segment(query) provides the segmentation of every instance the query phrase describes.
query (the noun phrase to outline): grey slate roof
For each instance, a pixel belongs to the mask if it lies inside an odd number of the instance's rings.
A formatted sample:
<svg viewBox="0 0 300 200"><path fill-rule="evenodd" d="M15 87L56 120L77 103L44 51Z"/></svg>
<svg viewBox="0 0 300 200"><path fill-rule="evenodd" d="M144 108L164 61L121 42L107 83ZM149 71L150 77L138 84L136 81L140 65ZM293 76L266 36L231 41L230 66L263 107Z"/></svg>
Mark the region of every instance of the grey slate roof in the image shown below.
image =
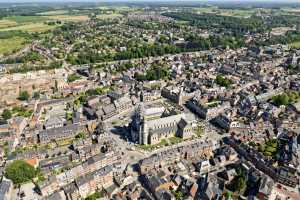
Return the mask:
<svg viewBox="0 0 300 200"><path fill-rule="evenodd" d="M106 166L98 170L97 170L94 172L93 173L94 176L104 176L111 172L113 170L111 165L107 165L109 166Z"/></svg>
<svg viewBox="0 0 300 200"><path fill-rule="evenodd" d="M66 194L72 193L76 191L77 191L77 190L76 186L74 182L71 182L71 183L63 187L63 191L64 190Z"/></svg>
<svg viewBox="0 0 300 200"><path fill-rule="evenodd" d="M78 177L75 181L78 188L79 188L83 185L86 184L92 180L93 180L93 176L90 174L86 174L86 175Z"/></svg>
<svg viewBox="0 0 300 200"><path fill-rule="evenodd" d="M114 104L110 104L108 105L104 107L103 106L103 110L106 115L116 111L116 108Z"/></svg>
<svg viewBox="0 0 300 200"><path fill-rule="evenodd" d="M62 127L45 130L40 131L39 134L40 140L41 142L45 142L49 141L53 139L58 139L64 137L68 137L73 135L78 131L80 127L76 124L70 124L72 125L64 126Z"/></svg>
<svg viewBox="0 0 300 200"><path fill-rule="evenodd" d="M60 192L62 191L57 191L55 192L49 196L44 199L51 200L63 200L67 198L64 196L65 195Z"/></svg>

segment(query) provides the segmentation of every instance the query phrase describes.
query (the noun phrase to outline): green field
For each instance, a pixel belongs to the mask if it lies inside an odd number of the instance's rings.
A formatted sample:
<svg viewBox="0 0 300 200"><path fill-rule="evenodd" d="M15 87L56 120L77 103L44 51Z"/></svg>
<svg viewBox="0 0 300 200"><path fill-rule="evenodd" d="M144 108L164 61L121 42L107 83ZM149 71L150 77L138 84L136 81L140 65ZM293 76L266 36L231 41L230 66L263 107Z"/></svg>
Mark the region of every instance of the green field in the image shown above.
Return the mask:
<svg viewBox="0 0 300 200"><path fill-rule="evenodd" d="M0 26L2 22L2 24L6 24L10 25L10 23L15 23L15 25L25 25L31 23L40 23L57 20L64 21L85 21L89 19L90 18L86 15L68 15L60 14L58 13L62 13L63 10L57 11L51 11L50 15L44 16L16 16L8 17L3 20L0 20Z"/></svg>
<svg viewBox="0 0 300 200"><path fill-rule="evenodd" d="M11 31L18 30L32 33L35 32L44 32L55 28L58 26L53 25L49 25L44 22L54 21L58 21L57 20L69 22L70 21L74 22L78 22L85 21L89 19L89 17L85 15L64 15L62 14L66 11L62 10L59 10L55 11L51 11L43 13L49 15L45 16L15 16L7 17L1 20L0 21L0 31Z"/></svg>
<svg viewBox="0 0 300 200"><path fill-rule="evenodd" d="M130 11L128 10L132 11L137 9L135 8L134 8L126 6L116 6L118 7L114 6L101 6L96 8L99 8L97 9L104 10L111 10L126 11Z"/></svg>
<svg viewBox="0 0 300 200"><path fill-rule="evenodd" d="M254 12L254 10L247 10L231 9L222 9L224 10L220 10L219 13L220 15L227 16L231 16L245 18L250 17Z"/></svg>
<svg viewBox="0 0 300 200"><path fill-rule="evenodd" d="M201 7L193 9L196 13L201 14L215 14L225 16L231 16L244 18L249 17L255 12L257 11L252 9L247 10L235 9L219 9L218 7L212 6L210 7Z"/></svg>
<svg viewBox="0 0 300 200"><path fill-rule="evenodd" d="M176 22L179 24L184 25L188 25L190 22L189 21L177 20Z"/></svg>
<svg viewBox="0 0 300 200"><path fill-rule="evenodd" d="M0 21L0 31L9 31L18 30L30 32L42 32L55 28L55 26L50 26L46 24L43 23L50 20L49 19L43 16L10 16L12 17L7 17L1 20Z"/></svg>
<svg viewBox="0 0 300 200"><path fill-rule="evenodd" d="M0 20L0 30L2 28L6 28L14 26L18 25L17 24L17 22L5 19L4 20Z"/></svg>
<svg viewBox="0 0 300 200"><path fill-rule="evenodd" d="M55 28L56 26L52 25L54 26L52 26L42 23L29 23L27 24L6 28L4 28L0 29L0 31L12 31L17 30L29 32L31 33L36 32L44 32Z"/></svg>
<svg viewBox="0 0 300 200"><path fill-rule="evenodd" d="M38 15L45 16L61 15L67 14L70 12L66 10L56 10L54 11L50 11L39 13L38 14Z"/></svg>
<svg viewBox="0 0 300 200"><path fill-rule="evenodd" d="M45 18L52 20L68 21L77 22L86 21L90 18L86 15L54 15L52 16L48 16Z"/></svg>
<svg viewBox="0 0 300 200"><path fill-rule="evenodd" d="M25 39L21 37L12 37L14 38L4 39L0 39L0 54L8 54L20 49L23 47L24 47Z"/></svg>
<svg viewBox="0 0 300 200"><path fill-rule="evenodd" d="M281 8L282 11L290 13L300 13L300 8L299 7L297 8L291 8L287 7L285 8Z"/></svg>
<svg viewBox="0 0 300 200"><path fill-rule="evenodd" d="M40 13L45 15L43 17L42 15L36 16L11 16L0 20L0 32L11 31L22 31L30 33L42 33L56 28L59 25L49 25L45 22L53 21L57 21L57 20L69 22L70 21L79 22L88 20L90 18L86 15L64 15L64 13L68 11L61 10L57 10L43 13ZM27 39L22 36L13 36L13 35L4 39L0 39L0 55L13 53L13 52L18 50L22 48Z"/></svg>
<svg viewBox="0 0 300 200"><path fill-rule="evenodd" d="M13 21L19 24L33 23L44 22L48 20L46 17L42 16L10 16L12 17L7 17L4 19L11 21Z"/></svg>

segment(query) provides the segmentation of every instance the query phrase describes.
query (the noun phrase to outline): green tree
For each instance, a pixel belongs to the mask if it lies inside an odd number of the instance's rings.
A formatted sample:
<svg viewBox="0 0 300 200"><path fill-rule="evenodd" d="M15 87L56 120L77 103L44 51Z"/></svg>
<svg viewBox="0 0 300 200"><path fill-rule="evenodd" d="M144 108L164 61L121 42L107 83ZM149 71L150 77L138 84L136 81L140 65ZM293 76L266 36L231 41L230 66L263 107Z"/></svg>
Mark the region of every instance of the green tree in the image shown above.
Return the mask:
<svg viewBox="0 0 300 200"><path fill-rule="evenodd" d="M86 136L87 135L83 132L78 133L75 137L77 139L84 139Z"/></svg>
<svg viewBox="0 0 300 200"><path fill-rule="evenodd" d="M164 66L154 65L149 69L147 70L145 75L143 74L136 73L134 76L136 80L141 81L147 80L150 81L155 80L159 80L168 78L170 74L169 73L168 68Z"/></svg>
<svg viewBox="0 0 300 200"><path fill-rule="evenodd" d="M80 79L80 78L81 77L76 74L71 74L67 77L67 81L69 82L73 82Z"/></svg>
<svg viewBox="0 0 300 200"><path fill-rule="evenodd" d="M233 182L233 186L234 190L239 192L240 193L246 186L246 177L241 173L239 174L234 178Z"/></svg>
<svg viewBox="0 0 300 200"><path fill-rule="evenodd" d="M73 117L73 113L71 112L66 112L66 117L64 117L68 120L66 121L72 121Z"/></svg>
<svg viewBox="0 0 300 200"><path fill-rule="evenodd" d="M54 92L57 92L58 90L58 82L59 81L55 80Z"/></svg>
<svg viewBox="0 0 300 200"><path fill-rule="evenodd" d="M96 191L95 193L85 198L85 200L94 200L104 197L104 192L102 191Z"/></svg>
<svg viewBox="0 0 300 200"><path fill-rule="evenodd" d="M274 104L278 106L284 105L288 105L290 103L290 99L288 95L286 94L281 94L283 95L278 95L273 97L272 99Z"/></svg>
<svg viewBox="0 0 300 200"><path fill-rule="evenodd" d="M225 198L227 199L231 199L232 197L232 192L228 191L227 190L224 194Z"/></svg>
<svg viewBox="0 0 300 200"><path fill-rule="evenodd" d="M240 165L235 167L236 173L235 177L233 179L228 186L228 189L233 192L235 192L239 194L241 194L244 190L245 189L247 184L246 183L247 180L246 175L247 174L246 170L245 170Z"/></svg>
<svg viewBox="0 0 300 200"><path fill-rule="evenodd" d="M175 197L176 200L182 200L183 198L183 193L181 191L177 191L171 190L171 191Z"/></svg>
<svg viewBox="0 0 300 200"><path fill-rule="evenodd" d="M18 99L22 101L28 101L28 100L30 96L28 92L26 91L21 91L19 95Z"/></svg>
<svg viewBox="0 0 300 200"><path fill-rule="evenodd" d="M232 84L232 81L227 78L222 76L223 75L217 75L216 80L215 80L218 85L222 86L227 88L228 87Z"/></svg>
<svg viewBox="0 0 300 200"><path fill-rule="evenodd" d="M14 161L6 167L5 172L5 177L12 180L14 184L19 185L28 181L29 181L35 177L37 173L35 169L30 165L24 161L22 160L16 160Z"/></svg>
<svg viewBox="0 0 300 200"><path fill-rule="evenodd" d="M12 114L10 110L6 109L4 109L2 113L2 118L6 120L10 119L12 116Z"/></svg>
<svg viewBox="0 0 300 200"><path fill-rule="evenodd" d="M40 98L40 92L38 91L36 92L34 92L33 97L33 98L37 100L38 99Z"/></svg>

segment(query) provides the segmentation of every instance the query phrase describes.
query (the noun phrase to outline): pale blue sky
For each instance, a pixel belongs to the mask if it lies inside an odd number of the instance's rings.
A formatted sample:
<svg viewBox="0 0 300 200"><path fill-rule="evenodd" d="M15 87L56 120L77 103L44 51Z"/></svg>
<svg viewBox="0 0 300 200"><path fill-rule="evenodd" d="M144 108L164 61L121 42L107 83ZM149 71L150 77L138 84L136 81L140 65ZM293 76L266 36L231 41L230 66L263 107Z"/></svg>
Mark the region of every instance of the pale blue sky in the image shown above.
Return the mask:
<svg viewBox="0 0 300 200"><path fill-rule="evenodd" d="M165 1L178 1L182 2L186 1L193 2L191 1L198 2L208 2L208 1L212 2L216 1L214 2L277 2L300 2L300 0L93 0L96 1L100 2L103 1L112 1L110 2L117 1L147 1L151 2L160 1L160 2ZM35 0L38 1L45 1L43 0ZM84 1L89 1L87 0L81 0Z"/></svg>
<svg viewBox="0 0 300 200"><path fill-rule="evenodd" d="M186 1L193 2L237 2L266 2L287 3L300 3L300 0L0 0L0 3L11 3L30 2L122 2L143 2L147 1L152 2L164 2L162 1L169 2L175 1L178 2L188 2Z"/></svg>

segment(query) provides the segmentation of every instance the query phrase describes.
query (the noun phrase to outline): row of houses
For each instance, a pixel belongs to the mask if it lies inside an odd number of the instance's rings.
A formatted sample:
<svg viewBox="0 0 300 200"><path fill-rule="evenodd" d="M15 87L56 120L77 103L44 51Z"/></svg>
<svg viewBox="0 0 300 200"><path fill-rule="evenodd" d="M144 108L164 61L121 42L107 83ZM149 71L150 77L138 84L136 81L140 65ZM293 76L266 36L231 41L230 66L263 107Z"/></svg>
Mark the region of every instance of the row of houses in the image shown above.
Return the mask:
<svg viewBox="0 0 300 200"><path fill-rule="evenodd" d="M105 120L110 118L120 113L124 112L128 110L132 107L132 101L129 97L125 96L117 98L111 97L105 95L103 96L94 96L89 98L87 104L87 106L83 107L83 112L87 117L89 119L98 119Z"/></svg>
<svg viewBox="0 0 300 200"><path fill-rule="evenodd" d="M209 105L205 106L200 104L197 100L193 99L192 99L186 103L186 105L191 111L199 116L200 117L209 120L217 116L222 113L231 108L231 107L230 103L226 101L219 105L215 105L211 106Z"/></svg>
<svg viewBox="0 0 300 200"><path fill-rule="evenodd" d="M246 145L239 145L235 139L233 138L226 138L225 141L229 144L238 152L240 156L244 157L245 159L249 161L258 169L269 176L276 182L278 182L284 185L295 188L299 183L299 181L296 175L295 174L296 171L294 169L284 166L280 166L276 168L276 167L272 166L267 158L256 150Z"/></svg>
<svg viewBox="0 0 300 200"><path fill-rule="evenodd" d="M84 177L88 175L86 174L95 174L96 171L100 169L118 162L121 158L118 152L112 151L110 151L110 152L98 154L89 158L84 162L55 176L50 176L49 179L37 185L40 191L43 196L48 196L50 195L61 188L71 183L79 177Z"/></svg>
<svg viewBox="0 0 300 200"><path fill-rule="evenodd" d="M198 141L193 141L188 145L180 146L171 148L158 153L156 153L149 157L144 159L139 162L139 169L141 174L145 174L152 170L160 168L165 166L174 164L174 162L179 161L183 159L191 160L196 159L198 159L202 157L208 157L212 155L212 151L218 148L219 144L215 141L208 141L196 140Z"/></svg>
<svg viewBox="0 0 300 200"><path fill-rule="evenodd" d="M56 200L68 199L69 200L77 200L83 198L85 198L90 195L96 192L97 191L101 191L106 187L110 186L113 182L113 166L109 165L95 171L91 173L88 173L82 176L80 176L73 181L66 185L62 187L59 187L59 185L55 184L55 180L52 180L52 187L57 190L53 190L51 194L48 196L44 198L46 199L50 199L56 197ZM58 194L62 194L63 195L58 195Z"/></svg>

